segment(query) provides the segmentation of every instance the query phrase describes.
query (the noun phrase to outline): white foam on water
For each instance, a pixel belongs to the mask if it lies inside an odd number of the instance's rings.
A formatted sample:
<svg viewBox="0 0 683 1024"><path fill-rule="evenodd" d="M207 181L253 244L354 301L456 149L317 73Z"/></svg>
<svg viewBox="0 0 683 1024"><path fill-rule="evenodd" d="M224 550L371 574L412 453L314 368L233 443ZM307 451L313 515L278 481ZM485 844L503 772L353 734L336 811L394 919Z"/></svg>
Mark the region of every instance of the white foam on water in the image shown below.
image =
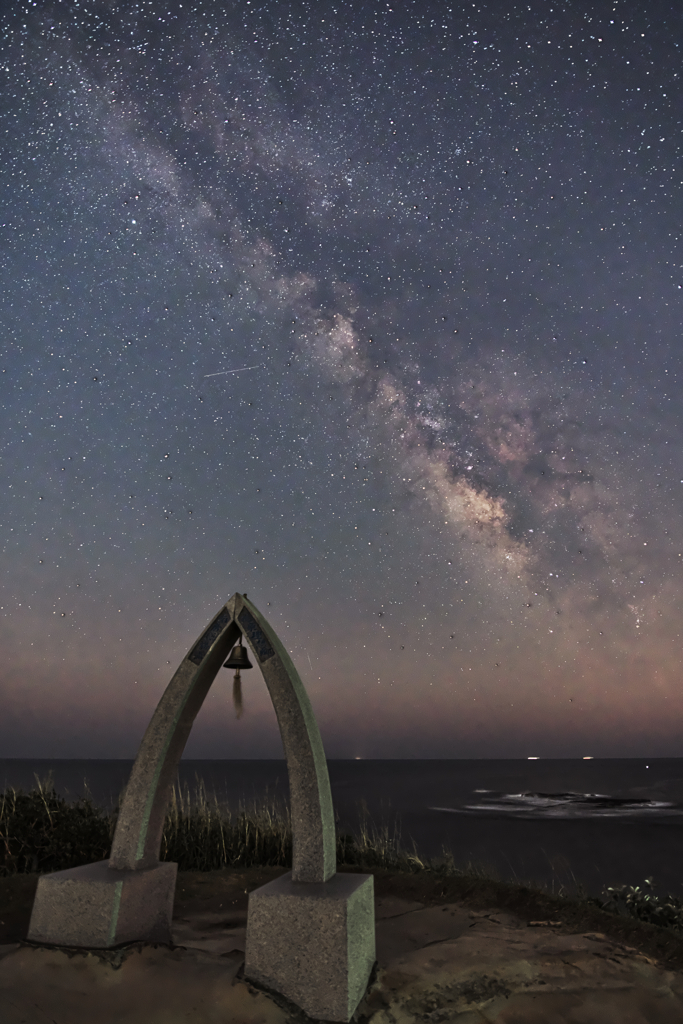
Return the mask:
<svg viewBox="0 0 683 1024"><path fill-rule="evenodd" d="M500 793L478 788L474 793L483 797L480 802L456 807L429 807L434 811L465 814L501 814L522 818L550 819L563 818L622 818L664 816L683 816L683 807L672 802L626 797L614 797L608 794L567 792L559 793L538 793L532 792Z"/></svg>

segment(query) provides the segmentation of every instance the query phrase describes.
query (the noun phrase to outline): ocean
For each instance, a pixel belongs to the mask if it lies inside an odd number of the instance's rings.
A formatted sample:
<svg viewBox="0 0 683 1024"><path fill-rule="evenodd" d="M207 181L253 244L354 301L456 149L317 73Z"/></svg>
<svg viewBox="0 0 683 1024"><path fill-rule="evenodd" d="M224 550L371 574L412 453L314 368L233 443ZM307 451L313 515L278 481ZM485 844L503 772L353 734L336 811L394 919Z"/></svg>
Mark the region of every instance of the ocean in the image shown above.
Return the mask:
<svg viewBox="0 0 683 1024"><path fill-rule="evenodd" d="M578 884L597 897L606 885L642 885L646 878L653 878L657 895L671 894L683 899L683 759L433 760L328 760L338 832L358 829L364 804L375 825L399 831L402 846L427 858L440 856L445 846L451 850L458 866L473 862L492 868L504 879L545 883L557 892L562 885L571 893ZM132 760L66 760L0 759L0 787L28 790L35 787L35 774L43 781L51 771L56 791L72 802L89 792L96 806L111 811L127 781ZM194 793L197 779L203 779L208 796L233 809L270 799L280 804L289 794L285 760L186 760L180 761L179 783Z"/></svg>

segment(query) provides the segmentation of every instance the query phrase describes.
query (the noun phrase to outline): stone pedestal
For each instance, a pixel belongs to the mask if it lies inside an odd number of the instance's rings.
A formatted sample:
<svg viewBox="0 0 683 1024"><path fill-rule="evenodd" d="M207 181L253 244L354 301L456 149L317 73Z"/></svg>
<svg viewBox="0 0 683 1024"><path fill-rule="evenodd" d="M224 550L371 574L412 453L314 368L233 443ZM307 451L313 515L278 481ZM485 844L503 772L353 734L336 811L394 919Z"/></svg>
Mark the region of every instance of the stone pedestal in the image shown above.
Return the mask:
<svg viewBox="0 0 683 1024"><path fill-rule="evenodd" d="M299 1006L311 1017L331 1021L348 1022L365 993L375 959L374 884L372 875L337 873L326 882L294 882L290 872L249 894L244 976L284 996Z"/></svg>
<svg viewBox="0 0 683 1024"><path fill-rule="evenodd" d="M27 938L32 941L64 946L95 948L110 948L127 942L136 941L171 943L171 925L177 870L177 863L159 862L150 868L135 870L118 870L110 868L108 859L79 867L41 876L38 882Z"/></svg>

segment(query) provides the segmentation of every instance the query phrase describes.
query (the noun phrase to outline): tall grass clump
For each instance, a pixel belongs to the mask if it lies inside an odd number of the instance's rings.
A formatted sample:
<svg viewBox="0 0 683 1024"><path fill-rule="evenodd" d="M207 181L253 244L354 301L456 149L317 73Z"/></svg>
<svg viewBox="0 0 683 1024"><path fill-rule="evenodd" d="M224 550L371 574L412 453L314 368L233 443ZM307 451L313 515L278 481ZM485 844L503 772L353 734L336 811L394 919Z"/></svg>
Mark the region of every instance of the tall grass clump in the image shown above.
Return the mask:
<svg viewBox="0 0 683 1024"><path fill-rule="evenodd" d="M292 867L292 823L288 805L266 799L248 809L240 803L236 814L229 808L220 806L217 797L208 798L203 780L196 776L196 792L191 796L188 785L174 785L164 824L159 859L178 863L179 870L208 871L229 867L275 866ZM125 789L120 795L115 808L110 814L95 806L89 795L72 804L57 794L50 774L43 782L36 775L36 788L28 793L10 788L0 795L0 875L34 872L41 874L57 871L108 858ZM399 828L373 824L363 800L358 834L344 833L337 835L337 864L366 869L381 868L414 872L429 869L431 865L417 853L414 841L412 853L402 849Z"/></svg>
<svg viewBox="0 0 683 1024"><path fill-rule="evenodd" d="M414 840L412 853L402 847L399 827L395 822L392 830L386 822L378 827L370 818L366 802L360 801L360 825L358 834L347 833L337 836L337 864L360 867L364 869L379 868L412 872L430 869L431 863L418 854Z"/></svg>
<svg viewBox="0 0 683 1024"><path fill-rule="evenodd" d="M292 829L290 808L266 800L248 810L241 803L236 815L227 808L221 808L215 795L208 801L203 780L196 776L195 798L191 799L187 783L184 792L174 786L162 836L160 859L178 862L179 870L214 870L226 866L292 866ZM426 870L428 863L419 856L413 842L413 853L408 853L401 847L399 830L395 826L392 832L386 824L378 827L370 821L367 805L362 801L359 835L347 833L337 835L336 848L337 864L342 865L412 871Z"/></svg>
<svg viewBox="0 0 683 1024"><path fill-rule="evenodd" d="M204 782L196 777L197 785L195 799L191 799L187 783L184 794L179 787L174 786L163 830L160 854L160 860L177 862L179 870L209 871L228 866L292 866L292 832L290 811L266 800L259 806L254 805L250 812L242 804L234 815L229 808L221 809L214 793L213 802L207 799Z"/></svg>
<svg viewBox="0 0 683 1024"><path fill-rule="evenodd" d="M48 873L108 858L113 832L112 823L104 813L94 806L90 797L82 798L71 806L55 792L50 775L43 783L34 775L38 788L27 793L11 788L0 794L0 876L31 872Z"/></svg>
<svg viewBox="0 0 683 1024"><path fill-rule="evenodd" d="M177 862L179 870L208 871L237 866L292 866L292 829L290 808L266 799L248 809L240 803L237 813L219 805L216 795L209 801L203 780L196 776L196 791L191 797L188 785L174 785L164 824L160 850L160 860ZM125 789L120 795L115 809L109 814L94 805L90 795L71 804L57 794L50 774L43 782L36 775L36 789L27 793L11 788L0 794L0 876L32 872L41 874L57 871L108 858ZM418 855L414 842L412 854L402 849L398 829L373 825L363 801L359 834L344 833L337 836L337 861L340 865L413 871L425 870L429 864Z"/></svg>

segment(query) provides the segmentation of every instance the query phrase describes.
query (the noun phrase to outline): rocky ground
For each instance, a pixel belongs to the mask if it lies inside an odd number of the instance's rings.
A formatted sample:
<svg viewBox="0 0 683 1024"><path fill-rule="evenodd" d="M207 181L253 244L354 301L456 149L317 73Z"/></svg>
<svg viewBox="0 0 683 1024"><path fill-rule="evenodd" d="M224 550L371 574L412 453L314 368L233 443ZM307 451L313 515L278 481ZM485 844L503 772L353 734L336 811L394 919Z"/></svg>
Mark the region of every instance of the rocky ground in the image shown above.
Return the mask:
<svg viewBox="0 0 683 1024"><path fill-rule="evenodd" d="M409 1024L416 1022L485 1024L683 1024L683 943L664 930L606 914L595 908L500 884L376 871L375 875L377 966L367 992L355 1015L356 1024ZM307 1024L308 1018L285 999L263 991L242 978L248 892L283 873L280 868L178 874L172 946L138 944L99 953L41 947L24 941L37 876L0 879L0 1021L4 1024L254 1024Z"/></svg>

